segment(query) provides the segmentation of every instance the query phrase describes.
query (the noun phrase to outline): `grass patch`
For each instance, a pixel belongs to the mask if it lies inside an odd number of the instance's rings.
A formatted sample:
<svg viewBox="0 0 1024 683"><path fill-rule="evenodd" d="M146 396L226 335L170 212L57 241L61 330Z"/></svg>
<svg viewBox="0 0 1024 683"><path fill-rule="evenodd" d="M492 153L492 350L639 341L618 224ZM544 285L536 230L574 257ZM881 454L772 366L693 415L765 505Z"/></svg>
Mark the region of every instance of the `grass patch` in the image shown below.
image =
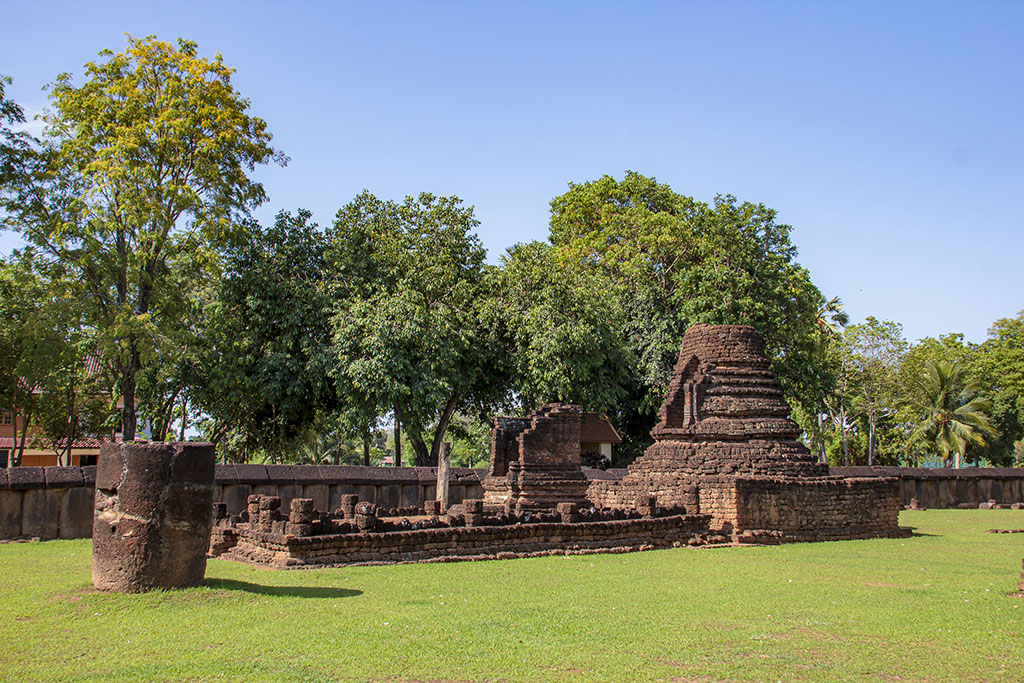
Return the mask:
<svg viewBox="0 0 1024 683"><path fill-rule="evenodd" d="M986 533L989 528L1020 528L1024 511L904 511L900 524L917 528L914 538L739 548L662 550L635 554L561 557L502 561L273 572L224 561L209 561L206 588L138 595L102 594L91 589L89 540L0 545L0 679L72 681L146 680L163 681L266 680L279 681L848 681L1020 681L1024 663L1024 599L1013 597L1024 554L1024 535Z"/></svg>

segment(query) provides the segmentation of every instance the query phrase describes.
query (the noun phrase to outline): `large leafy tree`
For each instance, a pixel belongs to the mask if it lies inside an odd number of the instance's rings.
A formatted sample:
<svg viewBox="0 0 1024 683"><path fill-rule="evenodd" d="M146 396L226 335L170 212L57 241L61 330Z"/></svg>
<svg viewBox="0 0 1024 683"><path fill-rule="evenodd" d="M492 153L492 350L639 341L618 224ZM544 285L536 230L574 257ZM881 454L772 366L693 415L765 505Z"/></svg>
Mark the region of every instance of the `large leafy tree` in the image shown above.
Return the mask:
<svg viewBox="0 0 1024 683"><path fill-rule="evenodd" d="M15 128L26 121L23 109L14 101L6 97L6 86L12 82L9 77L0 75L0 200L2 200L23 183L23 179L28 172L26 166L32 161L38 141L25 131ZM0 208L5 205L0 202Z"/></svg>
<svg viewBox="0 0 1024 683"><path fill-rule="evenodd" d="M957 468L964 461L969 447L984 447L987 438L996 436L996 431L990 424L991 401L978 395L982 385L977 380L969 378L964 368L945 361L928 361L914 384L914 389L909 399L911 409L918 417L918 422L908 441L910 447L921 443L928 452L938 455L947 465L955 455Z"/></svg>
<svg viewBox="0 0 1024 683"><path fill-rule="evenodd" d="M611 282L602 272L555 260L552 246L534 242L513 247L502 257L499 295L494 301L495 310L502 316L509 339L509 368L515 402L527 410L550 401L578 403L588 410L612 411L626 398L630 383L631 350L622 336L624 317L620 301L615 297Z"/></svg>
<svg viewBox="0 0 1024 683"><path fill-rule="evenodd" d="M328 374L331 306L325 283L325 238L304 209L294 214L279 212L273 225L266 229L253 220L245 222L245 232L223 251L224 273L201 317L198 334L203 343L194 357L192 389L206 414L212 419L207 436L223 445L225 453L241 461L258 454L273 460L279 458L323 413L337 411L337 394Z"/></svg>
<svg viewBox="0 0 1024 683"><path fill-rule="evenodd" d="M606 176L591 182L570 185L569 191L551 201L551 241L558 259L601 271L610 278L625 315L623 333L635 361L635 385L642 388L630 402L638 419L628 420L627 440L644 441L659 406L685 330L694 323L755 325L765 339L766 347L791 401L803 408L801 415L813 416L820 405L821 387L829 381L815 359L819 354L818 311L826 301L804 270L794 261L797 252L790 240L791 227L776 222L775 212L761 204L739 203L733 196L717 196L711 205L679 194L668 186L637 173L627 172L622 181Z"/></svg>
<svg viewBox="0 0 1024 683"><path fill-rule="evenodd" d="M419 466L436 462L441 441L456 411L465 412L489 404L506 390L500 362L500 342L486 313L490 294L484 249L473 232L477 224L472 207L465 207L457 197L439 197L425 193L399 202L380 200L366 190L339 211L331 235L330 259L336 305L333 323L335 374L341 396L352 406L352 423L365 432L378 416L392 412L404 428Z"/></svg>
<svg viewBox="0 0 1024 683"><path fill-rule="evenodd" d="M231 86L231 71L217 54L212 60L198 56L196 43L179 39L177 47L152 37L128 38L124 53L100 52L101 61L86 63L84 83L77 85L70 74L61 74L49 88L51 103L43 143L14 180L4 187L6 226L16 230L45 257L66 265L82 282L92 324L104 334L105 353L115 368L124 405L122 419L125 439L134 438L137 426L136 393L139 374L147 363L155 362L154 339L175 323L177 290L168 287L169 274L177 268L181 255L211 249L236 232L237 219L266 198L262 186L248 176L257 164L286 160L272 148L264 121L248 114L249 102Z"/></svg>

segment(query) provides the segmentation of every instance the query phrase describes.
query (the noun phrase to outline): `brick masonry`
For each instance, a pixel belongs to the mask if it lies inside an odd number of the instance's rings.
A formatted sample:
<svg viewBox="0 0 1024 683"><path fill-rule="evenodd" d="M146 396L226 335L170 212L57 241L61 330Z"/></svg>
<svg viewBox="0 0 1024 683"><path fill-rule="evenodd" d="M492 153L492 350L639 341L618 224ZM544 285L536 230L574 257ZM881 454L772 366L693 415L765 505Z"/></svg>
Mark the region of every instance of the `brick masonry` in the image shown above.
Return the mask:
<svg viewBox="0 0 1024 683"><path fill-rule="evenodd" d="M249 563L284 568L298 567L480 560L562 555L629 552L686 545L701 545L714 540L708 536L707 517L698 515L673 515L665 517L583 522L557 522L426 528L404 531L378 531L306 536L298 536L236 528L234 541L224 553L224 557Z"/></svg>
<svg viewBox="0 0 1024 683"><path fill-rule="evenodd" d="M532 412L525 418L496 417L492 435L492 458L488 476L483 480L484 504L490 510L506 510L520 513L532 510L552 510L561 502L589 504L586 493L589 483L581 468L580 453L580 432L583 414L581 408L575 405L552 403Z"/></svg>
<svg viewBox="0 0 1024 683"><path fill-rule="evenodd" d="M600 507L628 507L642 496L655 495L660 505L681 506L689 512L711 515L713 527L744 541L815 540L821 538L858 538L899 534L896 522L899 508L898 479L891 477L852 479L829 475L828 466L819 462L799 440L800 429L790 418L790 409L766 358L760 334L747 325L695 325L686 332L665 401L652 435L656 442L630 467L623 479L592 481L587 495Z"/></svg>

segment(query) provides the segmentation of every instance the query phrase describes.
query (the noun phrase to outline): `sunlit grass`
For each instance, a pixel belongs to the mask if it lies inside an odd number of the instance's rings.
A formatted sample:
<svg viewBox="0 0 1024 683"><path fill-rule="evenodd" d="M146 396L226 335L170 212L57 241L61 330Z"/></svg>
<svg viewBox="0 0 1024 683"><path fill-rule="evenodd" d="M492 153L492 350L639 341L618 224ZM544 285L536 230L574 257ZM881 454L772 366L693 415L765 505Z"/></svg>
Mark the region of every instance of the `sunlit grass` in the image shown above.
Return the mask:
<svg viewBox="0 0 1024 683"><path fill-rule="evenodd" d="M1020 681L1024 676L1024 600L1013 597L1024 554L1024 534L987 534L987 528L1024 528L1024 511L942 511L904 512L900 524L917 528L914 538L762 547L666 550L626 555L580 556L485 562L275 572L217 560L209 562L207 588L139 595L98 594L90 589L88 540L0 545L0 679L9 680L503 681L576 680L640 681L799 680Z"/></svg>

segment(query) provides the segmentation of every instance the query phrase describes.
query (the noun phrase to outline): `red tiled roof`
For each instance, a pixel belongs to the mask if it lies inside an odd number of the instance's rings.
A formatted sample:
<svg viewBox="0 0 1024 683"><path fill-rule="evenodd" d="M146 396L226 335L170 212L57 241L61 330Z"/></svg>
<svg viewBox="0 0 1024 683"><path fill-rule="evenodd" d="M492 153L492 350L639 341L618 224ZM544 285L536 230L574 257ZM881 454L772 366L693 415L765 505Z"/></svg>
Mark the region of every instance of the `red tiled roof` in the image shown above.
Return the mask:
<svg viewBox="0 0 1024 683"><path fill-rule="evenodd" d="M101 444L110 441L110 439L101 437L88 436L77 439L72 442L72 449L94 449L99 448ZM0 437L0 449L13 449L15 446L14 437ZM31 437L26 442L26 448L38 448L39 444L33 444ZM118 438L114 440L118 442L122 440ZM49 448L49 443L44 447ZM53 444L59 446L61 444Z"/></svg>
<svg viewBox="0 0 1024 683"><path fill-rule="evenodd" d="M614 444L621 443L622 439L610 422L606 415L595 413L584 413L581 429L580 441L584 443L610 443Z"/></svg>

